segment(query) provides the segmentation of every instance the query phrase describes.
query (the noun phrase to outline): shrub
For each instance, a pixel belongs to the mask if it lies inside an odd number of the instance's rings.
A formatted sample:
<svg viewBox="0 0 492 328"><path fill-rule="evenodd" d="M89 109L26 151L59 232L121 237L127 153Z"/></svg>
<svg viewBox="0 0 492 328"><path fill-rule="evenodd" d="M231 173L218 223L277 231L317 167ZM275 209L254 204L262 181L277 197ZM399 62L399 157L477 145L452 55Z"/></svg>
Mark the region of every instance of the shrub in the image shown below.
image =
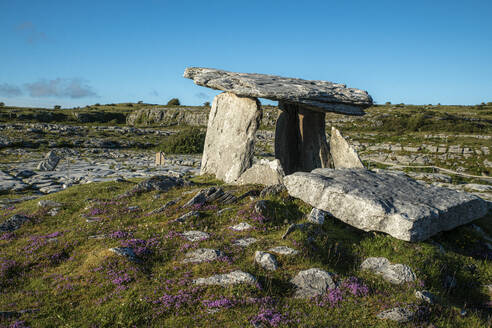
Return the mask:
<svg viewBox="0 0 492 328"><path fill-rule="evenodd" d="M172 99L168 101L167 105L170 106L179 106L180 104L180 102L178 98L172 98Z"/></svg>
<svg viewBox="0 0 492 328"><path fill-rule="evenodd" d="M210 107L210 101L209 103L208 101L204 103L203 106L206 107Z"/></svg>
<svg viewBox="0 0 492 328"><path fill-rule="evenodd" d="M391 103L392 102L388 101L384 104L387 105L391 105Z"/></svg>
<svg viewBox="0 0 492 328"><path fill-rule="evenodd" d="M61 106L59 105L54 105L54 109L61 109Z"/></svg>
<svg viewBox="0 0 492 328"><path fill-rule="evenodd" d="M5 103L4 102L0 102L0 107L4 107L5 105Z"/></svg>
<svg viewBox="0 0 492 328"><path fill-rule="evenodd" d="M143 104L143 100L142 102L141 100L136 103L138 104Z"/></svg>
<svg viewBox="0 0 492 328"><path fill-rule="evenodd" d="M93 106L101 106L100 103L97 103Z"/></svg>
<svg viewBox="0 0 492 328"><path fill-rule="evenodd" d="M204 145L205 137L205 132L195 126L190 128L186 128L176 134L172 135L167 138L158 146L156 150L162 151L169 154L171 153L184 154L191 154L202 153Z"/></svg>

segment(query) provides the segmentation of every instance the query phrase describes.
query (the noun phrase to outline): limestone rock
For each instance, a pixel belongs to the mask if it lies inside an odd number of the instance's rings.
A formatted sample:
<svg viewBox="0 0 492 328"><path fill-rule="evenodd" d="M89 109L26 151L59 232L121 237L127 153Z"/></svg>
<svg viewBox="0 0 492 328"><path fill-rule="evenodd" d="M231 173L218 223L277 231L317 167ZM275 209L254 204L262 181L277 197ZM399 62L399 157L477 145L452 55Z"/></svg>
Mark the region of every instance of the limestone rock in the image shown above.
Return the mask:
<svg viewBox="0 0 492 328"><path fill-rule="evenodd" d="M382 312L377 315L377 318L381 319L385 319L393 321L400 323L404 323L409 321L413 318L414 314L412 311L406 308L402 307L398 307L388 310Z"/></svg>
<svg viewBox="0 0 492 328"><path fill-rule="evenodd" d="M224 256L224 253L219 250L212 249L206 248L201 248L199 249L193 250L189 252L184 256L187 258L182 261L184 263L198 263L217 260L220 257Z"/></svg>
<svg viewBox="0 0 492 328"><path fill-rule="evenodd" d="M247 247L252 244L258 241L257 240L257 239L253 237L248 237L250 238L242 238L237 240L233 242L233 245L243 247Z"/></svg>
<svg viewBox="0 0 492 328"><path fill-rule="evenodd" d="M4 192L15 191L21 191L26 189L30 186L20 180L2 171L0 171L0 193Z"/></svg>
<svg viewBox="0 0 492 328"><path fill-rule="evenodd" d="M271 185L264 188L260 193L260 197L263 198L264 198L268 196L274 196L278 195L284 191L286 191L286 189L284 185L283 186L283 181L280 183L275 185Z"/></svg>
<svg viewBox="0 0 492 328"><path fill-rule="evenodd" d="M60 161L60 157L56 155L57 154L53 151L49 151L46 155L43 161L40 162L37 168L38 170L43 171L53 171L56 167Z"/></svg>
<svg viewBox="0 0 492 328"><path fill-rule="evenodd" d="M193 79L196 84L218 90L228 91L241 96L255 97L299 103L319 111L328 111L354 115L364 115L363 109L372 105L372 99L367 92L361 90L349 88L342 84L335 83L324 81L312 81L294 78L289 78L271 75L259 74L238 73L208 68L188 67L184 73L184 77Z"/></svg>
<svg viewBox="0 0 492 328"><path fill-rule="evenodd" d="M41 207L46 207L50 208L55 207L61 207L62 205L63 204L50 200L41 200L38 202L38 206Z"/></svg>
<svg viewBox="0 0 492 328"><path fill-rule="evenodd" d="M189 219L193 217L198 218L200 217L200 212L196 211L191 211L187 213L174 220L177 222L184 222Z"/></svg>
<svg viewBox="0 0 492 328"><path fill-rule="evenodd" d="M11 232L19 229L25 222L29 221L28 217L21 215L17 214L12 216L2 223L0 225L0 231L5 232Z"/></svg>
<svg viewBox="0 0 492 328"><path fill-rule="evenodd" d="M258 128L262 114L259 101L256 99L245 97L240 97L230 93L222 93L214 98L209 118L201 166L200 174L214 174L217 178L229 183L233 182L240 177L243 172L250 168L252 164L255 133Z"/></svg>
<svg viewBox="0 0 492 328"><path fill-rule="evenodd" d="M311 269L300 271L290 282L296 286L295 297L298 298L311 298L323 294L327 289L331 289L336 287L336 286L332 278L332 274L320 269L316 268L311 268Z"/></svg>
<svg viewBox="0 0 492 328"><path fill-rule="evenodd" d="M178 186L184 186L190 184L184 180L180 178L164 175L157 175L150 178L144 180L138 183L136 187L132 189L131 193L136 193L149 192L154 190L159 191L163 191L163 192L167 191L172 188Z"/></svg>
<svg viewBox="0 0 492 328"><path fill-rule="evenodd" d="M284 183L290 195L299 198L313 206L328 212L335 217L357 228L367 231L381 231L387 233L396 238L408 241L422 241L439 232L449 230L472 221L485 215L488 210L486 202L477 196L444 188L423 184L401 173L382 170L376 173L365 169L317 169L309 173L297 172L284 178Z"/></svg>
<svg viewBox="0 0 492 328"><path fill-rule="evenodd" d="M112 252L116 253L117 255L125 257L132 261L137 262L139 261L135 253L132 248L126 247L116 247L114 248L113 248L108 249Z"/></svg>
<svg viewBox="0 0 492 328"><path fill-rule="evenodd" d="M245 283L250 284L255 284L257 280L254 276L248 273L238 270L225 274L220 274L216 275L206 278L202 278L194 279L192 283L199 285L219 285L223 286L230 285Z"/></svg>
<svg viewBox="0 0 492 328"><path fill-rule="evenodd" d="M188 240L192 242L204 240L208 239L210 236L208 233L200 231L187 231L183 233L182 232L182 236Z"/></svg>
<svg viewBox="0 0 492 328"><path fill-rule="evenodd" d="M396 284L401 284L407 282L412 282L416 280L416 276L412 269L408 266L403 264L391 264L387 258L381 257L370 257L365 260L361 265L361 269L366 270L370 270L376 274L380 275L386 280L391 283Z"/></svg>
<svg viewBox="0 0 492 328"><path fill-rule="evenodd" d="M421 291L416 291L415 294L416 298L417 298L424 301L425 302L432 304L434 303L435 296L431 293L425 290Z"/></svg>
<svg viewBox="0 0 492 328"><path fill-rule="evenodd" d="M298 251L286 246L275 246L277 247L270 248L269 251L275 253L282 255L295 255L299 252Z"/></svg>
<svg viewBox="0 0 492 328"><path fill-rule="evenodd" d="M252 229L254 227L249 224L245 222L242 222L238 224L231 227L229 227L233 230L238 231L243 231Z"/></svg>
<svg viewBox="0 0 492 328"><path fill-rule="evenodd" d="M307 218L307 221L315 224L322 225L324 222L327 214L325 211L315 208L313 208Z"/></svg>
<svg viewBox="0 0 492 328"><path fill-rule="evenodd" d="M249 184L259 184L267 186L277 185L282 183L283 178L285 175L279 160L277 159L270 161L263 159L260 162L255 164L244 172L238 179L236 183L240 185Z"/></svg>
<svg viewBox="0 0 492 328"><path fill-rule="evenodd" d="M356 151L345 139L341 134L339 130L334 127L331 128L330 148L330 152L333 162L335 168L365 168L361 161Z"/></svg>
<svg viewBox="0 0 492 328"><path fill-rule="evenodd" d="M274 271L277 269L278 265L275 256L266 252L259 251L255 251L255 262L263 268L270 271Z"/></svg>

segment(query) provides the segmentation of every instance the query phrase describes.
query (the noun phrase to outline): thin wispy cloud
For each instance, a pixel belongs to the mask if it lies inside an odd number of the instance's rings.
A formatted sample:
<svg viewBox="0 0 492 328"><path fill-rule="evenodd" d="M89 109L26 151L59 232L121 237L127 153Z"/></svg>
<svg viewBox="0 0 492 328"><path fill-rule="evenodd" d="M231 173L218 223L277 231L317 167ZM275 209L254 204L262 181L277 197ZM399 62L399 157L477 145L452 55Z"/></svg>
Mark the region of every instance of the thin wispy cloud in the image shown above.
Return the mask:
<svg viewBox="0 0 492 328"><path fill-rule="evenodd" d="M157 90L152 90L150 93L151 96L158 97L160 96L159 92L155 91Z"/></svg>
<svg viewBox="0 0 492 328"><path fill-rule="evenodd" d="M15 85L10 84L6 83L2 83L4 84L0 84L0 96L9 97L13 97L22 95L23 93L21 88Z"/></svg>
<svg viewBox="0 0 492 328"><path fill-rule="evenodd" d="M48 80L44 79L33 83L26 83L24 86L26 90L31 97L47 97L70 98L76 99L77 98L92 97L97 96L96 92L92 88L85 80L78 78L72 78L68 79L64 78L58 78L53 80Z"/></svg>
<svg viewBox="0 0 492 328"><path fill-rule="evenodd" d="M20 31L23 36L25 39L29 44L33 44L37 42L42 41L47 39L47 37L45 33L41 31L39 31L33 23L29 21L27 21L20 24L16 27L18 31Z"/></svg>

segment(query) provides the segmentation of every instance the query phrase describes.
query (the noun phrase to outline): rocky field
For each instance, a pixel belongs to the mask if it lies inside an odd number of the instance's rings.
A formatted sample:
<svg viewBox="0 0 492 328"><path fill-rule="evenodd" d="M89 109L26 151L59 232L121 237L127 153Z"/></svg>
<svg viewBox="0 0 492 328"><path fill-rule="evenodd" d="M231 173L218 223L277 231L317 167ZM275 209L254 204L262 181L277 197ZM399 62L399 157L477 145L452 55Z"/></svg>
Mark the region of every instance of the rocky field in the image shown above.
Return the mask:
<svg viewBox="0 0 492 328"><path fill-rule="evenodd" d="M171 107L143 104L110 104L67 110L0 108L0 327L57 327L61 326L108 327L152 326L159 327L400 327L490 327L492 320L492 235L491 212L483 218L420 242L408 243L382 233L360 231L289 195L284 188L227 185L209 176L199 176L201 154L193 150L181 155L166 152L164 165L154 165L155 152L166 148L184 136L203 134L209 108L202 107ZM328 134L331 126L337 127L357 150L367 168L401 171L422 182L472 193L492 202L492 104L475 106L410 106L389 104L371 107L363 117L327 115L326 124ZM267 107L256 136L255 160L274 158L274 125L278 111L276 107Z"/></svg>

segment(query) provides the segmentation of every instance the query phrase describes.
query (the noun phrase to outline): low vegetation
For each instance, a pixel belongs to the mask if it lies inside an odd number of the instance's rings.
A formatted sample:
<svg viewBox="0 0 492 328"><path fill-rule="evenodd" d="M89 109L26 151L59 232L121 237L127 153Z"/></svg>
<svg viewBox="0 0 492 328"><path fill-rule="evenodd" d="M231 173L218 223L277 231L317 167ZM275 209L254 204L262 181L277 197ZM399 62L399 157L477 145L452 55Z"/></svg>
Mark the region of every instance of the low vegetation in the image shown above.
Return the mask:
<svg viewBox="0 0 492 328"><path fill-rule="evenodd" d="M0 234L0 311L29 310L10 317L0 315L0 325L17 327L248 327L253 325L269 327L490 327L490 291L487 286L492 280L491 252L479 234L469 225L440 234L425 242L407 243L380 233L366 233L355 229L333 218L326 220L323 225L295 231L285 239L280 238L290 224L300 222L310 210L310 206L283 193L276 196L266 196L267 211L261 215L255 212L254 205L258 197L246 197L231 205L213 203L193 207L202 215L181 223L174 220L190 210L182 207L197 191L221 183L206 177L192 178L195 185L172 189L164 193L150 192L120 197L134 186L132 182L114 182L80 185L43 198L64 204L60 212L53 217L46 208L37 207L38 200L28 201L0 210L0 222L15 214L25 214L31 219L18 230ZM334 273L339 286L312 300L293 299L293 287L287 282L299 272L313 266ZM385 256L393 263L405 263L415 270L418 282L393 286L376 275L359 269L360 263L368 256ZM235 270L249 272L258 278L258 284L226 287L206 287L194 285L192 279ZM295 256L278 255L279 269L270 273L253 263L254 252L281 245L288 246L300 252ZM377 313L396 306L406 306L417 313L412 322L402 325L376 318ZM226 254L218 260L197 264L183 263L185 252L200 247L219 249ZM224 186L225 190L236 195L258 195L259 188L255 186ZM207 231L211 237L207 240L189 242L180 234L189 230ZM108 250L112 247L133 247L138 260L133 262ZM416 298L413 292L426 288L436 296L436 304L428 304ZM255 237L259 241L245 248L232 245L240 237ZM245 221L253 226L253 231L235 232L228 227ZM474 223L492 235L491 215ZM157 215L148 213L175 198L178 202Z"/></svg>

